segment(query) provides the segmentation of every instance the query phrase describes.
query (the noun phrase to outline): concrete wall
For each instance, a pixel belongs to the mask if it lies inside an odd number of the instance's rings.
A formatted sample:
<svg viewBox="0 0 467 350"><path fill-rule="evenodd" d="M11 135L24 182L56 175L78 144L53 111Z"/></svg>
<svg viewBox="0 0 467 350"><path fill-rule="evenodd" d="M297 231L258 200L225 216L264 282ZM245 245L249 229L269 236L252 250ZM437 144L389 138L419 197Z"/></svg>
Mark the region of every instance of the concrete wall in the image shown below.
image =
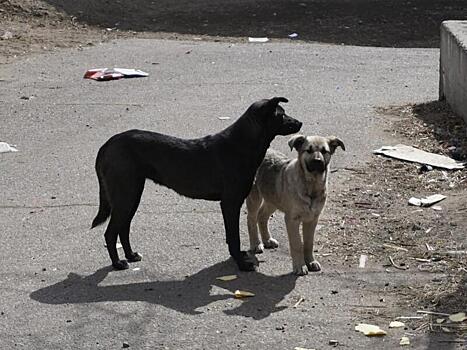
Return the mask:
<svg viewBox="0 0 467 350"><path fill-rule="evenodd" d="M467 21L444 21L441 26L440 53L440 70L439 93L439 100L446 100L450 107L467 122Z"/></svg>

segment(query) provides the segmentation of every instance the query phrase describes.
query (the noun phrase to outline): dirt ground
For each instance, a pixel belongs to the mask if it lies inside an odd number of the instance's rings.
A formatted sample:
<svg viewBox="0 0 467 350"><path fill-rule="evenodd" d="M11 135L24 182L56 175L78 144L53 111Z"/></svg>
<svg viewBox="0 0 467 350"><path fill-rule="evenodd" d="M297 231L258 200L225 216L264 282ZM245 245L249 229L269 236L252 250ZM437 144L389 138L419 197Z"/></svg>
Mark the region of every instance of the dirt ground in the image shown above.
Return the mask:
<svg viewBox="0 0 467 350"><path fill-rule="evenodd" d="M275 40L289 40L286 35L297 31L300 40L339 44L396 47L437 47L439 43L439 24L444 19L465 18L465 0L450 1L338 0L222 1L112 1L0 0L0 64L10 62L22 56L68 47L78 47L115 39L135 36L177 39L216 40L244 40L249 36L267 36ZM466 238L467 224L467 170L449 171L435 170L420 172L420 166L374 155L374 161L366 167L358 168L334 169L348 178L338 186L344 189L327 204L326 212L337 211L336 218L322 221L333 241L324 236L318 239L319 255L323 258L337 256L336 264L356 265L362 253L379 262L390 272L395 269L408 269L417 274L433 273L432 282L418 286L396 286L395 291L400 297L400 306L445 313L464 311L467 301L467 246ZM393 133L407 144L467 162L466 124L442 102L434 101L419 105L396 106L378 111L387 132ZM413 332L440 332L457 334L460 340L466 341L467 324L437 324L437 315L419 320L412 320L410 326ZM429 195L442 192L448 198L440 203L441 210L407 206L409 197Z"/></svg>

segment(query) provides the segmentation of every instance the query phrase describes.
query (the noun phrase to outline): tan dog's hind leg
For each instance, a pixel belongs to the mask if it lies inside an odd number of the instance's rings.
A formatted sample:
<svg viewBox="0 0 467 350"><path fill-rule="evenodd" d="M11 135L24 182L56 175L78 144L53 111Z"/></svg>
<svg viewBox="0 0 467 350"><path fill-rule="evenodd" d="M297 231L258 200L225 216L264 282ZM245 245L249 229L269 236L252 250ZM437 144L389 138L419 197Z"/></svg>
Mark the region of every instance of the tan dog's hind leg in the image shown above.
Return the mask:
<svg viewBox="0 0 467 350"><path fill-rule="evenodd" d="M318 220L314 220L312 221L303 223L303 228L304 250L304 258L309 271L312 272L320 271L321 267L318 261L315 260L313 251L314 247L314 237L317 224Z"/></svg>
<svg viewBox="0 0 467 350"><path fill-rule="evenodd" d="M293 268L293 273L300 276L305 275L308 273L307 267L305 263L304 256L304 250L301 236L300 235L300 221L294 219L286 215L285 219L289 242L290 250L290 254L292 258Z"/></svg>
<svg viewBox="0 0 467 350"><path fill-rule="evenodd" d="M253 185L249 195L246 200L247 214L247 222L250 244L250 251L254 254L259 254L263 252L263 248L261 243L259 239L258 226L258 214L262 201L261 195L260 195L256 185Z"/></svg>
<svg viewBox="0 0 467 350"><path fill-rule="evenodd" d="M264 248L269 249L278 248L278 241L271 237L268 226L268 222L271 215L275 212L277 208L269 203L264 201L259 210L258 217L258 221L259 229L261 236Z"/></svg>

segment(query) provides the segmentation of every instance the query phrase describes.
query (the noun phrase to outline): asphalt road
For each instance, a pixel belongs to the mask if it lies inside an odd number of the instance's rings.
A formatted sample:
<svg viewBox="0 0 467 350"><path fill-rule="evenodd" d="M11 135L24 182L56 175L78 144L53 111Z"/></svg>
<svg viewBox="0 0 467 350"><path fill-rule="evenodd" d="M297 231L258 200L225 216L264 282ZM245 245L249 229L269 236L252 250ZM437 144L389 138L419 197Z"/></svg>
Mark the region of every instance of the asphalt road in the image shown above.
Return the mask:
<svg viewBox="0 0 467 350"><path fill-rule="evenodd" d="M125 341L134 349L293 349L297 347L327 349L331 340L338 340L340 348L354 348L397 349L401 333L393 330L384 339L369 339L354 331L354 326L365 319L365 314L355 312L355 305L376 305L383 293L388 304L398 296L384 291L385 273L376 267L362 273L354 266L337 268L327 263L332 257L322 258L323 273L297 278L290 274L291 266L282 216L277 214L271 225L281 243L279 250L261 255L262 263L258 273L239 273L228 257L220 210L217 203L181 198L170 191L147 183L142 202L133 223L131 236L134 248L143 255L143 260L124 271L111 271L103 237L104 226L89 231L91 221L97 211L97 181L94 171L94 159L98 149L112 134L131 128L148 129L184 137L196 137L216 132L231 123L255 100L283 95L291 101L284 106L288 114L304 121L303 134L333 134L344 140L348 152L338 152L332 161L335 168L361 166L371 158L370 150L392 141L373 108L380 106L436 100L438 88L438 50L377 48L291 43L239 44L145 40L129 40L26 58L13 64L0 66L0 140L17 146L19 153L0 154L0 229L2 260L0 268L1 283L0 347L4 349L120 349ZM101 82L81 79L88 68L115 67L140 68L150 74L148 78ZM257 296L247 300L235 300L231 293L237 289L253 291ZM278 137L272 145L288 154L286 137ZM219 282L215 277L238 273L240 278L231 282ZM247 247L245 215L241 215L242 244ZM429 339L420 337L411 348L424 349ZM337 188L346 178L338 174L330 182ZM292 306L302 297L306 300L296 308ZM402 281L410 277L392 274Z"/></svg>

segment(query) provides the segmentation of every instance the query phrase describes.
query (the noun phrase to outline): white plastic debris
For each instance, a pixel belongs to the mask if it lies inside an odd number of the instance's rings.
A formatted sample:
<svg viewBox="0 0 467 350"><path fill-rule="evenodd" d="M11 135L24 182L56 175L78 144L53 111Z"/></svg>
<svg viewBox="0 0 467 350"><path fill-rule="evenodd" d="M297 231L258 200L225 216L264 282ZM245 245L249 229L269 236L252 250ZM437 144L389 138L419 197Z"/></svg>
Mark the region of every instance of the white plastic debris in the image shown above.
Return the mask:
<svg viewBox="0 0 467 350"><path fill-rule="evenodd" d="M269 38L265 37L249 37L248 40L250 43L265 43L269 41Z"/></svg>
<svg viewBox="0 0 467 350"><path fill-rule="evenodd" d="M359 268L365 268L366 263L368 259L368 256L363 254L361 256L360 254L359 264Z"/></svg>
<svg viewBox="0 0 467 350"><path fill-rule="evenodd" d="M13 146L5 142L0 142L0 153L17 152L19 151Z"/></svg>
<svg viewBox="0 0 467 350"><path fill-rule="evenodd" d="M95 68L87 71L84 76L85 79L91 79L99 81L114 80L122 78L131 78L142 77L146 77L150 74L137 69L117 68Z"/></svg>
<svg viewBox="0 0 467 350"><path fill-rule="evenodd" d="M219 120L229 120L232 118L228 117L218 117Z"/></svg>
<svg viewBox="0 0 467 350"><path fill-rule="evenodd" d="M423 164L428 165L439 168L450 169L448 170L457 169L462 169L465 167L465 163L459 162L451 158L445 156L427 152L413 147L401 144L394 146L384 146L379 149L373 151L373 153L383 155L401 160Z"/></svg>
<svg viewBox="0 0 467 350"><path fill-rule="evenodd" d="M358 331L362 332L364 335L369 336L382 336L388 334L378 326L369 324L365 324L361 323L356 326L355 325L355 330Z"/></svg>
<svg viewBox="0 0 467 350"><path fill-rule="evenodd" d="M411 197L408 202L412 205L414 206L429 207L436 203L437 203L447 198L446 196L439 194L433 194L435 195L428 196L424 198L421 198Z"/></svg>
<svg viewBox="0 0 467 350"><path fill-rule="evenodd" d="M400 328L405 326L406 325L402 322L398 321L392 321L391 323L390 321L389 328Z"/></svg>
<svg viewBox="0 0 467 350"><path fill-rule="evenodd" d="M296 32L290 34L287 36L291 39L295 39L298 38L299 34L298 36L298 33L294 33Z"/></svg>
<svg viewBox="0 0 467 350"><path fill-rule="evenodd" d="M402 338L401 336L400 343L399 343L401 346L410 345L410 340L407 336L403 336Z"/></svg>
<svg viewBox="0 0 467 350"><path fill-rule="evenodd" d="M234 280L238 278L237 275L227 275L225 276L221 276L216 278L217 280L226 281L230 281Z"/></svg>

